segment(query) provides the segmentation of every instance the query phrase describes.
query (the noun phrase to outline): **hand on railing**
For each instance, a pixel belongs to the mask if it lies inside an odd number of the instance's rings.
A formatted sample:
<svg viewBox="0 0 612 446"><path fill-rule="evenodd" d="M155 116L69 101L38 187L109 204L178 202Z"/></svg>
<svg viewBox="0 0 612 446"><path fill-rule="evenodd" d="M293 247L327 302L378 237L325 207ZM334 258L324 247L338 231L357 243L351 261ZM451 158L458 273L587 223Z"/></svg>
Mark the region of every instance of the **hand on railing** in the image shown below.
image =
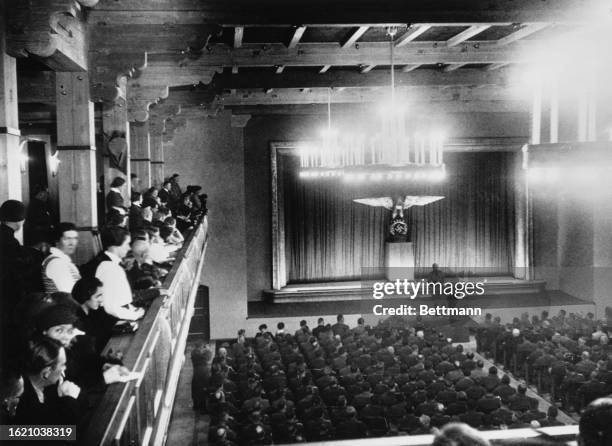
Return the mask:
<svg viewBox="0 0 612 446"><path fill-rule="evenodd" d="M170 292L166 289L160 289L160 295L162 299L162 308L166 308L165 309L169 308L171 299Z"/></svg>
<svg viewBox="0 0 612 446"><path fill-rule="evenodd" d="M103 374L104 380L106 384L110 384L118 382L126 382L132 379L136 379L139 377L136 375L131 373L126 367L118 365L113 365L106 363L103 367Z"/></svg>

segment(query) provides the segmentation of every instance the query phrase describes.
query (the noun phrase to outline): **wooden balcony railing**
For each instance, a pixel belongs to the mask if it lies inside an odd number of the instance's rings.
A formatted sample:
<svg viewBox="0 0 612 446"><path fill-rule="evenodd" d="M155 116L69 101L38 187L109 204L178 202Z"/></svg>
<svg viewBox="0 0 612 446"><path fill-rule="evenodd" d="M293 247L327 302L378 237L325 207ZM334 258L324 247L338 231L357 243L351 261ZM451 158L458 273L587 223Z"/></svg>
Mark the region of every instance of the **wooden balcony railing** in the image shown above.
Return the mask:
<svg viewBox="0 0 612 446"><path fill-rule="evenodd" d="M106 351L123 352L123 364L132 371L143 373L139 380L109 385L83 437L86 445L163 445L171 413L181 368L184 361L184 351L207 244L207 219L205 218L189 235L177 255L175 263L163 283L162 292L168 295L165 301L161 298L155 300L142 320L138 331L134 334L113 337L106 347Z"/></svg>

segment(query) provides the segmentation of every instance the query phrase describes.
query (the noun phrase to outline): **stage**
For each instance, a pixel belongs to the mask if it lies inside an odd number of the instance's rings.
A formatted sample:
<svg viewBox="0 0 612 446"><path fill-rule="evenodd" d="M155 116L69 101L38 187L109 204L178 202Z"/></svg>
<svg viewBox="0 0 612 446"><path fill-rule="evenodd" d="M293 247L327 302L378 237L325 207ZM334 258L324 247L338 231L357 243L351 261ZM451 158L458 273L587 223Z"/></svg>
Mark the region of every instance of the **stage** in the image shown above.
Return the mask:
<svg viewBox="0 0 612 446"><path fill-rule="evenodd" d="M278 303L329 302L340 301L363 300L372 299L372 284L376 281L371 280L367 281L343 281L322 283L292 284L286 286L279 290L265 290L263 294L265 302ZM475 283L483 282L485 295L476 297L502 296L511 295L530 295L528 296L540 295L545 292L545 282L541 280L531 280L531 281L516 279L510 276L490 276L488 277L471 277L463 279L456 278L448 282L461 280ZM428 298L432 296L424 293L419 293L415 299Z"/></svg>
<svg viewBox="0 0 612 446"><path fill-rule="evenodd" d="M413 299L401 297L377 299L372 298L371 289L363 288L360 281L323 284L295 285L286 287L278 291L266 293L267 300L248 303L248 318L244 324L248 332L256 332L258 324L267 323L270 330L274 330L276 322L285 322L288 331L292 332L299 328L299 321L305 318L312 329L316 324L316 318L324 317L326 323L335 323L336 314L343 314L348 325L353 327L359 317L363 317L368 325L376 325L379 321L390 317L374 314L374 306L399 307L403 305L414 306L427 305L431 307L448 305L448 300L444 297L420 295ZM546 290L544 281L527 281L515 279L511 277L487 277L485 284L485 294L481 296L469 296L457 302L457 306L483 309L480 317L457 317L452 319L442 316L423 316L428 326L437 326L450 337L463 340L467 335L467 331L483 319L486 313L491 313L494 317L499 316L503 323L511 322L514 317L520 317L523 312L540 315L545 309L553 317L561 308L569 312L585 314L596 310L594 304L580 299L558 290ZM400 317L408 323L417 316L391 316Z"/></svg>

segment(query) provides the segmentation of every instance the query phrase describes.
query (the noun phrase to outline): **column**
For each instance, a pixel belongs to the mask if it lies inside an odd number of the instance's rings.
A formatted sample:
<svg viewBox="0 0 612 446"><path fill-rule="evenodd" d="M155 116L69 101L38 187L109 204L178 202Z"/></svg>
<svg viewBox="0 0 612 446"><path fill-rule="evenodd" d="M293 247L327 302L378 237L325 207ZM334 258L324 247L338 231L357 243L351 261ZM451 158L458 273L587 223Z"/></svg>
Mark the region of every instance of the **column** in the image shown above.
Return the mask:
<svg viewBox="0 0 612 446"><path fill-rule="evenodd" d="M4 11L0 8L0 55L0 204L8 199L22 200L20 168L20 136L18 116L17 82L16 59L6 54L6 39L4 22Z"/></svg>
<svg viewBox="0 0 612 446"><path fill-rule="evenodd" d="M130 127L127 118L127 106L122 102L112 104L110 107L105 107L102 117L102 123L104 139L106 146L104 156L104 179L106 192L110 191L110 184L115 177L121 177L126 180L126 184L122 189L123 193L124 203L129 207L131 195L130 166Z"/></svg>
<svg viewBox="0 0 612 446"><path fill-rule="evenodd" d="M140 179L141 187L145 190L151 187L151 154L150 145L149 124L146 120L145 122L130 122L130 163L131 171L137 175Z"/></svg>
<svg viewBox="0 0 612 446"><path fill-rule="evenodd" d="M76 263L84 263L96 254L97 243L93 234L97 229L97 209L95 144L94 109L93 104L89 99L89 81L87 72L57 72L56 77L57 137L57 146L60 161L58 171L60 220L76 223L80 236L79 246L74 259Z"/></svg>
<svg viewBox="0 0 612 446"><path fill-rule="evenodd" d="M151 159L150 163L151 175L151 180L152 186L161 187L163 182L165 173L164 164L164 150L163 135L161 129L158 127L151 128L150 135L150 149Z"/></svg>

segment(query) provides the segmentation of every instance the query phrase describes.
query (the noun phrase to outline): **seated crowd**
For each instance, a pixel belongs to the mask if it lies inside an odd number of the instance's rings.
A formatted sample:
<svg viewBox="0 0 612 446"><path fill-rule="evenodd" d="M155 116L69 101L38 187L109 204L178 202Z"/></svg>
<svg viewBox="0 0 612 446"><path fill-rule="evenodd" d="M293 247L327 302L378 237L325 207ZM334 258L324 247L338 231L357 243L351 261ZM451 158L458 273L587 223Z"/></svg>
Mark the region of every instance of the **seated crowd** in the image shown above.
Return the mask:
<svg viewBox="0 0 612 446"><path fill-rule="evenodd" d="M488 314L477 331L477 339L480 351L487 355L491 355L498 362L502 363L519 377L537 385L539 392L550 392L552 399L560 401L564 410L580 412L589 402L612 393L612 347L609 343L609 339L612 334L612 308L607 307L604 320L596 320L592 312L584 316L572 313L568 316L566 311L561 309L557 315L551 318L546 310L540 315L529 315L525 313L508 324L502 324L499 318Z"/></svg>
<svg viewBox="0 0 612 446"><path fill-rule="evenodd" d="M194 367L193 395L195 408L208 411L211 417L210 440L212 444L265 444L419 434L425 434L455 421L482 430L560 425L555 407L545 413L538 410L538 401L526 395L527 386L512 387L508 376L501 374L494 366L485 371L483 362L421 321L410 327L404 322L397 324L391 318L375 327L366 326L361 318L355 328L348 328L341 314L336 323L329 326L321 317L312 331L305 320L294 334L286 333L282 322L278 324L276 333L270 333L264 324L254 338L246 339L244 330L240 330L236 342L221 345L208 368L212 353L200 347L191 354Z"/></svg>
<svg viewBox="0 0 612 446"><path fill-rule="evenodd" d="M136 321L142 318L152 301L161 296L160 288L184 239L183 232L194 226L205 210L200 206L199 210L178 201L183 197L189 197L198 190L179 195L179 200L163 200L164 195L152 198L145 204L140 193L133 192L132 208L125 209L117 196L125 180L115 179L107 201L109 212L99 233L102 249L95 257L83 265L76 266L72 258L79 244L79 229L70 222L55 223L45 228L37 227L44 236L36 238L36 244L28 243L23 247L14 234L27 224L27 210L21 202L14 200L5 201L0 208L0 306L1 330L0 383L2 407L0 424L50 425L55 423L85 426L108 384L130 380L130 372L122 365L120 352L102 354L112 334L134 332L138 327ZM181 217L171 210L189 206L190 212L182 211Z"/></svg>

